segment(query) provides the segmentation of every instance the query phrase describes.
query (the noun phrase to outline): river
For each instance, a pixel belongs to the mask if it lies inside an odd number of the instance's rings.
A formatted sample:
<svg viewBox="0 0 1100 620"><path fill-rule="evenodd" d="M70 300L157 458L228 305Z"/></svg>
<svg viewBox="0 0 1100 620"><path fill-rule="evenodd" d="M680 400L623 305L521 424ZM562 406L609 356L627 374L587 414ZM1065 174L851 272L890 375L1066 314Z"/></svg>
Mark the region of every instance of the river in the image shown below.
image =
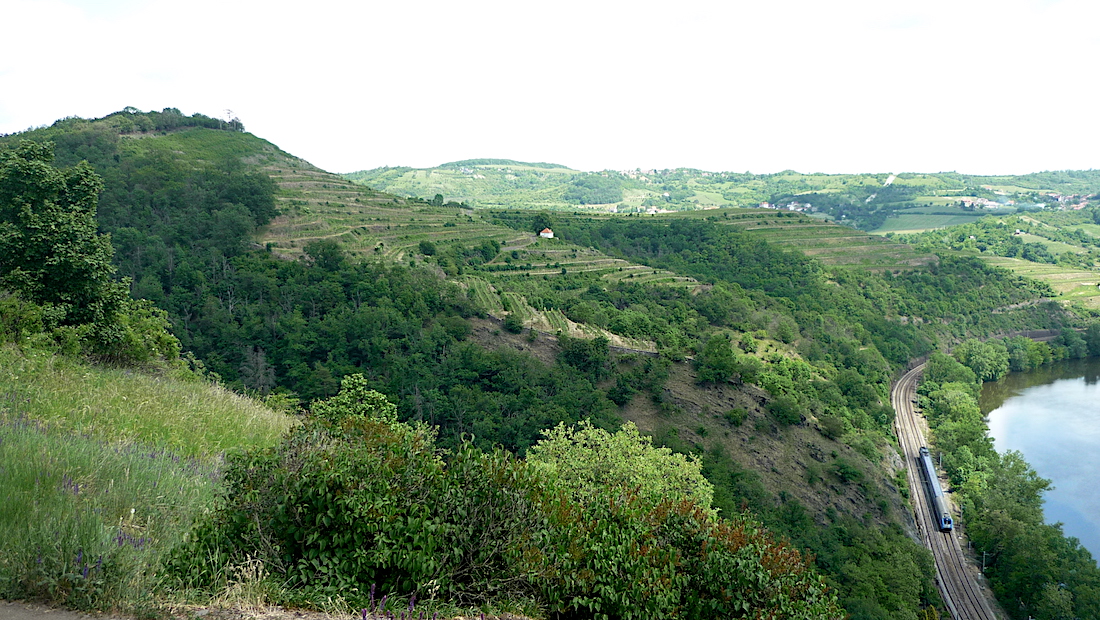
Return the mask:
<svg viewBox="0 0 1100 620"><path fill-rule="evenodd" d="M1011 373L998 382L984 384L980 400L981 409L988 417L991 436L998 451L1019 450L1041 477L1052 480L1054 489L1045 494L1044 514L1048 523L1063 522L1065 534L1079 539L1095 558L1100 558L1100 359L1060 362L1052 367L1026 373Z"/></svg>

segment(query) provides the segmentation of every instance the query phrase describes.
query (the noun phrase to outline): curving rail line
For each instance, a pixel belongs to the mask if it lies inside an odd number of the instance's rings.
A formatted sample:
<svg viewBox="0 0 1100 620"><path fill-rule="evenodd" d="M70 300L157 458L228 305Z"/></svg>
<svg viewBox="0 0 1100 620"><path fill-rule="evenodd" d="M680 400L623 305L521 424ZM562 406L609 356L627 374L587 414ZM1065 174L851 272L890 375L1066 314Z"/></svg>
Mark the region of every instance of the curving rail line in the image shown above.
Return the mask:
<svg viewBox="0 0 1100 620"><path fill-rule="evenodd" d="M990 603L992 596L981 583L976 569L963 554L957 532L940 533L930 513L928 491L920 475L917 460L920 446L926 445L914 404L917 382L926 365L922 364L902 375L891 391L892 404L896 412L895 425L900 444L905 455L908 481L919 534L923 542L932 552L935 558L937 587L952 618L956 620L998 620L998 616Z"/></svg>

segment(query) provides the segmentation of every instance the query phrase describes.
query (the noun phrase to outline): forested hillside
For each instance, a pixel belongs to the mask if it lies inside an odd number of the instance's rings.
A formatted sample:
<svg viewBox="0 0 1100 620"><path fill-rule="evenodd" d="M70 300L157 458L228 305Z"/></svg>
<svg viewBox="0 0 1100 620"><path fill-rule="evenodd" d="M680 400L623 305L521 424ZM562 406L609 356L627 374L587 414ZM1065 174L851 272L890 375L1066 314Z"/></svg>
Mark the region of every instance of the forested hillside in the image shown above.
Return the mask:
<svg viewBox="0 0 1100 620"><path fill-rule="evenodd" d="M523 211L475 211L473 197L447 194L418 200L355 188L242 131L243 127L198 116L128 110L99 120L66 119L48 128L0 139L0 149L36 149L17 141L54 142L55 162L101 176L97 225L111 237L114 265L134 296L165 310L173 332L199 372L235 389L309 411L304 424L277 446L239 456L230 464L224 501L194 544L172 557L173 572L191 587L210 588L228 569L188 558L237 563L265 550L275 530L287 555L267 558L269 569L314 596L365 594L370 579L396 596L426 596L425 583L437 578L458 601L483 603L495 596L534 597L547 610L588 618L606 606L616 618L660 612L695 618L723 598L708 582L746 551L733 541L755 540L777 555L763 556L767 588L739 591L754 609L774 609L774 588L789 577L810 602L783 609L782 618L835 613L832 597L854 618L919 618L938 604L929 555L913 541L903 475L898 475L888 394L891 378L911 360L968 338L1080 326L1081 318L1049 302L1050 287L951 253L875 270L823 262L719 218L603 217ZM669 504L633 496L629 481L601 495L590 489L566 489L577 505L534 492L554 466L530 466L528 455L549 454L548 440L630 432L625 420L656 434L658 443L693 457L713 493L687 498L668 492ZM394 523L431 523L440 534L419 538L417 526L383 533L415 541L416 551L399 567L383 545L364 560L345 533L361 536L351 502L334 514L305 481L370 504ZM549 164L522 164L525 174L562 181L560 199L586 205L633 193L630 175L584 175ZM474 542L454 524L479 501L501 502L500 520L482 522L497 540ZM345 481L392 471L400 460L413 468L391 487L345 487ZM324 527L300 529L286 502L309 502ZM843 179L789 177L765 179L789 192ZM456 164L458 176L472 170L521 167L515 161L473 160ZM678 549L676 557L630 551L631 537ZM713 543L732 554L689 566L685 558ZM619 563L626 577L604 581L588 573L603 561ZM583 535L594 555L569 555L570 536ZM595 507L594 492L611 513L582 517L569 506ZM393 497L438 497L433 513ZM804 568L801 551L808 551L830 594ZM517 524L533 514L539 539L526 538ZM597 555L599 535L619 541L607 557ZM669 584L645 595L629 582ZM550 224L558 239L537 239L535 233ZM800 553L788 555L772 536L789 541ZM858 182L868 188L886 181L869 176ZM310 546L322 537L332 553ZM710 520L713 508L730 521ZM596 459L593 472L612 467ZM635 610L623 602L647 600Z"/></svg>
<svg viewBox="0 0 1100 620"><path fill-rule="evenodd" d="M1049 284L1057 300L1073 305L1086 313L1093 313L1100 309L1100 290L1097 286L1100 276L1100 211L1094 206L1079 208L1053 208L1016 215L986 216L967 224L956 225L931 232L886 236L928 251L946 251L979 257L988 264L1001 266Z"/></svg>

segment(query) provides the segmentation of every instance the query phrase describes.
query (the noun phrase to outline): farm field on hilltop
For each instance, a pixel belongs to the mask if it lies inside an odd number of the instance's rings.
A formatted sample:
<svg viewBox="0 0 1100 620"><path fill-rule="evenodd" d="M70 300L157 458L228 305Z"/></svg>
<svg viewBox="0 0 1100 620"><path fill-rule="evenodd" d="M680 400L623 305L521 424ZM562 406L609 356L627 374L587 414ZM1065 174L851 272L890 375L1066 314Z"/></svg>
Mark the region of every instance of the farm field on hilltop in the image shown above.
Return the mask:
<svg viewBox="0 0 1100 620"><path fill-rule="evenodd" d="M870 270L906 270L933 263L936 259L934 255L917 251L905 244L898 243L852 228L835 224L802 214L771 210L724 210L717 217L717 222L739 228L748 233L761 237L770 242L799 251L828 265L852 266Z"/></svg>
<svg viewBox="0 0 1100 620"><path fill-rule="evenodd" d="M883 235L890 232L899 233L908 233L921 232L974 222L989 212L969 212L958 209L940 207L932 209L927 208L899 210L895 216L887 218L881 226L870 232L874 234Z"/></svg>
<svg viewBox="0 0 1100 620"><path fill-rule="evenodd" d="M1032 262L1020 259L991 256L982 256L983 260L990 264L1008 269L1017 274L1045 282L1051 286L1057 294L1056 300L1066 302L1076 302L1092 309L1100 309L1100 273L1056 265Z"/></svg>

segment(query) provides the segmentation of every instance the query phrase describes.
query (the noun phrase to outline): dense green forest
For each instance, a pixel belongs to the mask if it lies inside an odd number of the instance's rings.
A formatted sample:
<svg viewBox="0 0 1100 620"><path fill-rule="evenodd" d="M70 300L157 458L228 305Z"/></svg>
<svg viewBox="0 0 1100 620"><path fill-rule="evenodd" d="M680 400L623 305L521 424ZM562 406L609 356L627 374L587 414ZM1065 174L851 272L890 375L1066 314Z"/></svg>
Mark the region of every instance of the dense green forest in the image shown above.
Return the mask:
<svg viewBox="0 0 1100 620"><path fill-rule="evenodd" d="M417 491L451 498L447 510L460 511L475 499L446 496L460 482L492 479L493 471L519 471L551 427L590 420L593 431L615 432L631 407L649 407L671 421L678 407L668 400L670 372L689 366L697 389L742 392L755 398L755 409L722 413L732 430L750 415L759 422L736 432L784 437L798 430L819 435L842 449L807 469L805 486L833 483L876 499L847 513L807 506L789 489L773 488L713 442L690 440L692 429L662 434L656 442L696 459L714 494L700 509L716 508L747 532L758 522L810 555L840 604L854 618L915 618L937 604L930 555L907 536L905 519L889 507L897 491L882 490L893 431L888 396L891 379L908 361L969 338L1079 326L1081 320L1052 303L1040 303L1050 288L972 259L943 253L934 266L892 273L826 267L812 259L710 219L591 218L554 213L554 232L575 245L696 279L698 288L606 279L583 271L513 277L492 262L502 254L500 242L419 243L419 253L404 260L352 257L331 238L306 243L302 260L287 260L254 243L255 233L277 216L278 186L251 161L274 147L243 133L243 127L169 109L156 114L127 110L96 121L69 119L26 135L0 138L0 148L48 165L45 147L18 146L17 139L54 142L54 165L103 179L96 212L85 209L84 235L99 244L100 282L146 302L121 301L153 318L109 323L141 325L166 343L145 356L172 358L175 337L196 371L237 389L309 410L312 419L279 446L235 460L223 510L208 525L212 551L240 559L256 549L245 524L258 515L280 524L276 491L295 464L328 457L309 443L320 437L353 473L411 457L436 486L359 489L370 502ZM573 321L657 344L657 357L614 352L606 339L554 338L549 358L508 347L488 347L474 336L488 311L448 276L480 275L539 310L557 309ZM455 164L459 176L480 166L524 168L507 182L541 192L540 178L554 176L580 205L634 195L631 174L582 175L551 165L473 159ZM615 596L635 596L597 581L572 583L573 593L522 572L547 568L489 554L480 559L521 573L509 573L557 610L588 618L600 609L592 594L606 585ZM17 294L4 302L19 307L62 345L66 327L91 322L50 313L57 304L8 275L2 285ZM667 542L671 525L701 518L690 510L657 513L630 500L607 518L640 535ZM342 579L375 579L396 591L445 569L430 564L434 546L454 539L427 539L418 565L387 573L367 563L320 585L333 588ZM683 203L694 186L760 182L754 175L715 175L667 170L654 200ZM710 605L687 594L718 567L666 574L678 586L660 592L649 611ZM786 174L767 176L760 192L790 196L844 180ZM547 549L561 549L570 528L591 532L592 523L549 510L546 497L527 499L563 528L545 530ZM499 211L492 218L519 231L537 231L550 221L545 213ZM385 401L344 425L335 411L373 390ZM282 571L302 585L317 585L317 573L301 570L310 551L284 557ZM346 455L382 436L381 461L363 464ZM485 494L527 494L535 474L521 473L509 491L484 486ZM675 542L685 555L702 541L730 534L702 529L697 539ZM199 582L212 574L181 559L175 569ZM415 514L415 518L452 528L455 513ZM630 568L652 576L670 568L661 558L647 556L649 565ZM472 581L448 573L456 597L469 597ZM870 193L884 182L884 176L846 178ZM71 352L97 354L98 340L88 338ZM884 195L907 201L907 191L898 180ZM92 215L109 238L88 233ZM549 337L526 330L527 347ZM566 555L539 560L561 567ZM302 537L282 542L288 549L303 545ZM498 329L524 332L513 320ZM251 491L268 499L249 505ZM477 201L448 192L445 199Z"/></svg>

